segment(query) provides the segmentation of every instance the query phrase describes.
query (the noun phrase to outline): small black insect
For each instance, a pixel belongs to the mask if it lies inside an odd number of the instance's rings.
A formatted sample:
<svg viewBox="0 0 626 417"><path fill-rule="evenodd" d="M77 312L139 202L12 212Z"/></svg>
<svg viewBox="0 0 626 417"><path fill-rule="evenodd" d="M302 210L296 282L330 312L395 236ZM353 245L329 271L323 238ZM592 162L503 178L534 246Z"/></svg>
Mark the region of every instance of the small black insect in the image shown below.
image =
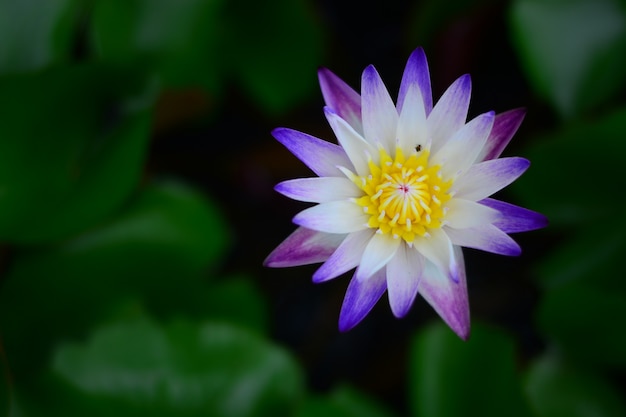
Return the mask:
<svg viewBox="0 0 626 417"><path fill-rule="evenodd" d="M422 148L422 145L420 144L418 144L415 149L416 149L416 152L420 152Z"/></svg>

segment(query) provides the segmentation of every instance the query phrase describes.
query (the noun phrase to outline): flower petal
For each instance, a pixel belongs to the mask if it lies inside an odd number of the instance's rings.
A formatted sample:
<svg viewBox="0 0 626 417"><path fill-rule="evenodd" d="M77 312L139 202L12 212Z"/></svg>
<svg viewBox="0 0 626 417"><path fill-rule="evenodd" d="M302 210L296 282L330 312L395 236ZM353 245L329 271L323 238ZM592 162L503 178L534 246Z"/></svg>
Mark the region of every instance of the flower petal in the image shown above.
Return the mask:
<svg viewBox="0 0 626 417"><path fill-rule="evenodd" d="M367 245L363 254L362 259L355 273L355 278L362 281L367 279L386 265L394 256L400 245L401 239L392 237L389 233L375 233Z"/></svg>
<svg viewBox="0 0 626 417"><path fill-rule="evenodd" d="M343 119L336 114L331 108L325 107L325 114L328 121L336 136L339 143L349 158L351 162L350 166L354 166L358 175L366 175L369 173L368 160L368 156L377 155L378 151L373 147L360 135Z"/></svg>
<svg viewBox="0 0 626 417"><path fill-rule="evenodd" d="M391 309L394 315L399 318L404 317L409 311L413 303L418 291L418 286L424 267L425 260L423 256L419 254L415 248L410 247L406 244L402 244L395 255L387 265L387 284L388 296Z"/></svg>
<svg viewBox="0 0 626 417"><path fill-rule="evenodd" d="M472 248L503 255L512 256L517 256L521 254L521 248L513 239L494 225L488 224L464 229L454 229L445 227L445 231L454 245Z"/></svg>
<svg viewBox="0 0 626 417"><path fill-rule="evenodd" d="M445 219L446 224L452 228L465 228L472 227L483 224L490 224L500 217L498 211L473 201L459 198L453 198L445 204L445 205L448 210Z"/></svg>
<svg viewBox="0 0 626 417"><path fill-rule="evenodd" d="M361 98L359 94L336 75L326 68L321 68L318 72L318 76L322 93L326 104L330 108L353 127L355 131L362 135L363 131L361 115Z"/></svg>
<svg viewBox="0 0 626 417"><path fill-rule="evenodd" d="M448 325L461 339L465 340L469 337L470 329L470 315L467 291L465 269L462 251L459 247L454 247L453 258L452 258L458 272L458 278L456 282L449 279L433 264L427 261L426 266L418 287L418 291Z"/></svg>
<svg viewBox="0 0 626 417"><path fill-rule="evenodd" d="M363 212L362 208L355 203L347 200L343 200L319 204L304 210L299 213L293 218L293 222L298 225L310 229L322 232L343 234L355 232L367 228L368 216Z"/></svg>
<svg viewBox="0 0 626 417"><path fill-rule="evenodd" d="M346 291L339 318L339 331L345 332L351 329L359 323L369 313L386 289L386 284L385 267L366 280L362 281L353 276Z"/></svg>
<svg viewBox="0 0 626 417"><path fill-rule="evenodd" d="M313 275L313 282L320 283L334 278L358 266L362 258L365 249L371 238L374 233L374 229L367 229L361 231L349 234L326 261Z"/></svg>
<svg viewBox="0 0 626 417"><path fill-rule="evenodd" d="M524 173L531 163L527 160L519 157L510 157L485 161L472 166L462 175L455 182L451 190L456 192L455 196L461 198L477 201L488 197L511 183Z"/></svg>
<svg viewBox="0 0 626 417"><path fill-rule="evenodd" d="M483 147L491 130L495 114L492 111L478 116L465 125L450 138L445 145L438 150L432 157L432 164L441 165L442 172L445 178L456 177L469 168L475 161L478 154Z"/></svg>
<svg viewBox="0 0 626 417"><path fill-rule="evenodd" d="M363 193L353 182L346 178L342 177L323 177L319 178L309 178L295 179L282 182L275 186L276 191L286 196L295 200L309 202L321 203L347 199L361 196Z"/></svg>
<svg viewBox="0 0 626 417"><path fill-rule="evenodd" d="M370 144L375 145L379 143L389 152L395 149L396 130L398 123L398 113L386 87L374 67L370 65L363 71L361 88L362 112L364 137Z"/></svg>
<svg viewBox="0 0 626 417"><path fill-rule="evenodd" d="M438 151L466 122L471 92L471 81L470 76L466 74L457 79L444 93L431 112L428 117L428 124L433 143L432 154Z"/></svg>
<svg viewBox="0 0 626 417"><path fill-rule="evenodd" d="M304 133L294 130L286 128L277 128L272 131L272 135L316 174L319 176L335 176L342 175L336 166L344 166L352 168L353 166L345 152L340 146L334 144Z"/></svg>
<svg viewBox="0 0 626 417"><path fill-rule="evenodd" d="M398 124L397 139L397 145L408 155L419 145L425 146L429 139L428 134L424 104L421 93L417 85L413 85L409 87L400 116Z"/></svg>
<svg viewBox="0 0 626 417"><path fill-rule="evenodd" d="M451 267L451 259L453 248L451 241L442 229L430 229L428 237L419 237L414 240L414 245L419 252L427 259L440 269L442 273L452 279L456 279L454 272L455 272Z"/></svg>
<svg viewBox="0 0 626 417"><path fill-rule="evenodd" d="M345 235L322 233L305 228L299 227L278 246L270 254L264 261L264 265L270 267L287 267L311 264L325 261L336 249L344 239Z"/></svg>
<svg viewBox="0 0 626 417"><path fill-rule="evenodd" d="M424 50L420 47L413 51L408 60L404 71L400 87L397 104L398 113L401 114L406 96L411 86L417 86L423 98L423 105L426 115L430 114L432 107L432 97L430 77L428 65Z"/></svg>
<svg viewBox="0 0 626 417"><path fill-rule="evenodd" d="M525 109L518 108L496 115L495 118L493 128L485 145L477 158L478 161L489 160L494 159L499 157L514 135L523 121L525 114Z"/></svg>
<svg viewBox="0 0 626 417"><path fill-rule="evenodd" d="M481 204L499 211L500 215L492 224L497 227L505 233L511 233L522 232L539 229L548 226L548 218L542 214L512 204L489 198L479 201L480 205Z"/></svg>

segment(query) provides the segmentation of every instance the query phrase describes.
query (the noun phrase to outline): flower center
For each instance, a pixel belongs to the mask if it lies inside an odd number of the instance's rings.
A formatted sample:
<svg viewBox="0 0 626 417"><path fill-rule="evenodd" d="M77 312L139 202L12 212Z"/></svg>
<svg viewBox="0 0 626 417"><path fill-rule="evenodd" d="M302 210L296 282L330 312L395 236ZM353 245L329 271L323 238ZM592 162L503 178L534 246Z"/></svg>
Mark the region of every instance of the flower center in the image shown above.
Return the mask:
<svg viewBox="0 0 626 417"><path fill-rule="evenodd" d="M417 235L427 237L429 228L440 228L447 209L442 205L452 197L447 193L453 180L443 181L438 165L428 166L429 150L414 151L407 159L400 148L396 148L394 160L381 146L380 151L380 164L376 164L371 158L369 164L370 174L364 177L355 176L354 180L358 187L364 191L365 195L355 200L370 217L368 223L369 227L378 229L377 233L392 233L395 238L401 238L411 245Z"/></svg>

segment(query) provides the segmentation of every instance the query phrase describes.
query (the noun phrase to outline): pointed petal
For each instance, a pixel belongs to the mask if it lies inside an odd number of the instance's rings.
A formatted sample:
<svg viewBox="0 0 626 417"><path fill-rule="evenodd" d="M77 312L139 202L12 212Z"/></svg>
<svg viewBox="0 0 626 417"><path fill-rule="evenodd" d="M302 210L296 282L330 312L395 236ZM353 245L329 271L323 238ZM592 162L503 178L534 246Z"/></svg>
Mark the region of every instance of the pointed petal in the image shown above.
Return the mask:
<svg viewBox="0 0 626 417"><path fill-rule="evenodd" d="M362 135L363 131L361 116L361 98L359 94L341 79L325 67L318 70L318 76L323 97L327 106L329 107L350 125L357 132Z"/></svg>
<svg viewBox="0 0 626 417"><path fill-rule="evenodd" d="M268 267L287 267L311 264L325 261L336 249L344 238L345 235L322 233L301 227L298 228L277 247L270 254L264 261L264 265Z"/></svg>
<svg viewBox="0 0 626 417"><path fill-rule="evenodd" d="M298 225L310 229L322 232L343 234L355 232L367 228L367 222L369 218L357 204L347 200L337 201L319 204L304 210L299 213L293 218L293 222Z"/></svg>
<svg viewBox="0 0 626 417"><path fill-rule="evenodd" d="M354 276L351 280L346 292L339 318L339 331L345 332L351 329L363 320L383 294L386 288L385 268L383 268L368 279L363 281L359 280Z"/></svg>
<svg viewBox="0 0 626 417"><path fill-rule="evenodd" d="M375 273L385 266L394 256L400 245L401 239L399 238L395 238L388 233L375 233L366 247L360 264L357 269L355 276L358 280L365 280L369 278Z"/></svg>
<svg viewBox="0 0 626 417"><path fill-rule="evenodd" d="M458 130L450 140L433 155L431 163L440 165L445 179L459 175L470 167L475 161L478 154L484 145L491 130L495 114L492 111L478 116Z"/></svg>
<svg viewBox="0 0 626 417"><path fill-rule="evenodd" d="M275 190L284 195L295 200L309 202L321 203L347 199L361 196L363 193L353 182L346 178L338 177L324 177L320 178L308 178L288 180L280 183L275 186Z"/></svg>
<svg viewBox="0 0 626 417"><path fill-rule="evenodd" d="M470 76L466 74L457 79L446 91L434 107L428 118L428 124L433 143L432 154L438 151L466 122L471 92L471 81Z"/></svg>
<svg viewBox="0 0 626 417"><path fill-rule="evenodd" d="M492 224L506 233L510 233L523 232L542 228L548 226L548 220L546 216L537 212L494 199L488 198L478 202L481 204L499 211L500 215Z"/></svg>
<svg viewBox="0 0 626 417"><path fill-rule="evenodd" d="M342 175L337 166L353 167L344 150L339 146L304 133L286 128L277 128L272 131L272 135L316 174L319 176L335 176Z"/></svg>
<svg viewBox="0 0 626 417"><path fill-rule="evenodd" d="M335 113L330 107L325 107L325 114L328 121L336 136L339 143L349 158L351 162L349 166L354 166L358 175L365 175L369 173L368 160L368 155L374 155L378 154L377 150L373 147L344 120Z"/></svg>
<svg viewBox="0 0 626 417"><path fill-rule="evenodd" d="M495 118L493 127L488 139L477 159L479 161L495 159L499 157L514 135L523 121L526 112L525 109L519 108L520 109L515 109L496 115Z"/></svg>
<svg viewBox="0 0 626 417"><path fill-rule="evenodd" d="M397 105L398 113L401 113L404 106L404 102L407 94L411 86L417 86L423 98L423 103L426 115L430 114L432 107L432 98L431 85L428 64L423 48L417 48L410 56L407 62L402 79L399 92Z"/></svg>
<svg viewBox="0 0 626 417"><path fill-rule="evenodd" d="M458 278L456 282L451 280L440 271L434 264L427 262L426 267L418 288L419 292L453 331L463 340L467 340L470 332L470 315L467 291L465 268L461 248L455 247L453 255L453 261L456 266L457 273Z"/></svg>
<svg viewBox="0 0 626 417"><path fill-rule="evenodd" d="M430 229L428 237L419 237L414 240L414 245L420 253L442 271L442 273L452 279L456 279L454 272L451 268L451 258L453 250L453 246L450 240L446 234L442 229Z"/></svg>
<svg viewBox="0 0 626 417"><path fill-rule="evenodd" d="M513 239L494 225L488 224L464 229L454 229L445 227L445 232L449 237L453 244L455 245L477 249L493 253L509 256L517 256L521 254L521 248Z"/></svg>
<svg viewBox="0 0 626 417"><path fill-rule="evenodd" d="M398 121L398 113L388 91L375 68L370 65L364 71L362 75L362 83L361 87L362 93L362 113L364 136L369 143L375 145L379 143L389 152L395 149L396 132Z"/></svg>
<svg viewBox="0 0 626 417"><path fill-rule="evenodd" d="M366 247L374 233L374 229L368 229L349 234L326 261L313 275L313 282L320 283L334 278L358 266L361 260Z"/></svg>
<svg viewBox="0 0 626 417"><path fill-rule="evenodd" d="M425 146L428 140L428 132L426 122L426 115L423 101L420 90L417 85L412 85L408 90L400 116L398 124L397 138L398 146L408 154L414 150L418 144Z"/></svg>
<svg viewBox="0 0 626 417"><path fill-rule="evenodd" d="M459 198L453 198L445 204L445 205L448 210L445 219L446 224L452 228L465 228L477 226L483 224L490 224L500 217L498 211L473 201Z"/></svg>
<svg viewBox="0 0 626 417"><path fill-rule="evenodd" d="M422 255L419 254L415 248L410 248L407 244L402 244L395 255L387 265L387 284L388 296L391 309L394 315L399 318L404 317L409 311L413 303L418 291L418 285L423 271L425 260Z"/></svg>
<svg viewBox="0 0 626 417"><path fill-rule="evenodd" d="M462 175L456 180L452 188L456 192L455 196L461 198L477 201L485 198L505 187L514 181L526 171L530 164L528 160L518 157L511 157L485 161L472 166Z"/></svg>

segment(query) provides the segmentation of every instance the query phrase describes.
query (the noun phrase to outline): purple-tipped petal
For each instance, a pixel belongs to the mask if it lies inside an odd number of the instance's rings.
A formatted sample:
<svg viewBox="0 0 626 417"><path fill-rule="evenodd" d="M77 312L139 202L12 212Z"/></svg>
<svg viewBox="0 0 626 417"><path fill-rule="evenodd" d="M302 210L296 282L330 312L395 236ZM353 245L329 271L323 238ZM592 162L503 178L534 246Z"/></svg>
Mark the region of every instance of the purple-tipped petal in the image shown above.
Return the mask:
<svg viewBox="0 0 626 417"><path fill-rule="evenodd" d="M275 187L276 191L288 197L299 201L321 203L347 199L362 196L362 191L358 189L354 183L346 178L336 177L317 177L315 178L306 178L290 180L279 183Z"/></svg>
<svg viewBox="0 0 626 417"><path fill-rule="evenodd" d="M336 114L330 107L324 107L325 115L340 144L345 152L359 175L366 175L369 173L368 162L368 154L373 155L377 154L376 148L373 147L343 119Z"/></svg>
<svg viewBox="0 0 626 417"><path fill-rule="evenodd" d="M337 166L341 166L352 168L353 166L345 152L340 146L334 144L295 130L286 128L277 128L272 131L272 135L316 174L321 177L324 176L339 176L343 175Z"/></svg>
<svg viewBox="0 0 626 417"><path fill-rule="evenodd" d="M361 98L359 94L341 79L325 67L318 70L318 76L322 93L326 104L330 108L353 127L356 132L363 134L363 129L361 115Z"/></svg>
<svg viewBox="0 0 626 417"><path fill-rule="evenodd" d="M339 331L345 332L351 329L364 319L384 293L386 288L386 284L385 267L365 281L361 281L354 277L351 280L346 292L340 314L339 319Z"/></svg>
<svg viewBox="0 0 626 417"><path fill-rule="evenodd" d="M518 129L522 122L526 113L525 109L518 108L496 115L491 133L486 143L477 159L479 161L495 159L499 157L510 141Z"/></svg>
<svg viewBox="0 0 626 417"><path fill-rule="evenodd" d="M452 228L459 229L473 227L484 224L490 224L497 220L501 215L498 211L487 206L473 201L459 198L453 198L445 204L448 211L445 218L446 224Z"/></svg>
<svg viewBox="0 0 626 417"><path fill-rule="evenodd" d="M402 244L395 255L387 265L387 284L388 296L391 309L394 315L399 318L404 317L409 311L413 303L418 291L418 286L424 267L425 259L414 249L405 244Z"/></svg>
<svg viewBox="0 0 626 417"><path fill-rule="evenodd" d="M399 92L397 105L398 113L401 113L404 103L405 98L411 86L416 85L420 90L424 105L426 115L428 116L432 109L432 97L431 86L428 63L423 49L420 47L413 51L408 60L403 75Z"/></svg>
<svg viewBox="0 0 626 417"><path fill-rule="evenodd" d="M455 247L454 250L453 260L457 274L457 280L453 281L443 274L434 264L427 262L422 278L419 284L418 291L446 323L461 339L465 340L469 337L470 331L470 314L466 283L466 276L463 256L460 248Z"/></svg>
<svg viewBox="0 0 626 417"><path fill-rule="evenodd" d="M366 246L362 259L355 274L355 278L362 281L369 279L373 275L382 268L393 258L401 243L401 239L392 237L390 234L375 233Z"/></svg>
<svg viewBox="0 0 626 417"><path fill-rule="evenodd" d="M319 204L304 210L299 213L293 218L293 222L298 225L310 229L322 232L345 234L367 229L367 223L369 218L357 204L347 200L337 201Z"/></svg>
<svg viewBox="0 0 626 417"><path fill-rule="evenodd" d="M437 151L433 153L432 164L441 165L444 178L455 177L469 168L475 160L487 139L492 127L495 114L492 111L478 116L462 127L448 140L446 144Z"/></svg>
<svg viewBox="0 0 626 417"><path fill-rule="evenodd" d="M409 154L420 144L424 148L429 141L428 130L426 120L426 115L421 93L417 85L411 85L406 95L403 107L400 114L397 132L397 145L402 149Z"/></svg>
<svg viewBox="0 0 626 417"><path fill-rule="evenodd" d="M454 183L453 188L457 197L477 201L488 197L513 182L527 170L530 164L529 160L518 157L510 157L485 161L472 166L460 177Z"/></svg>
<svg viewBox="0 0 626 417"><path fill-rule="evenodd" d="M375 145L379 143L385 147L389 151L395 148L396 130L398 123L398 113L388 91L378 73L374 67L370 65L364 71L362 75L361 95L362 105L363 129L365 138L370 144Z"/></svg>
<svg viewBox="0 0 626 417"><path fill-rule="evenodd" d="M371 238L374 233L374 229L367 229L361 231L349 234L326 261L313 275L313 282L320 283L334 278L358 266L363 256L364 251Z"/></svg>
<svg viewBox="0 0 626 417"><path fill-rule="evenodd" d="M326 260L336 249L344 239L345 235L322 233L301 227L298 228L277 247L270 254L264 261L264 265L270 267L287 267L304 265L322 262Z"/></svg>
<svg viewBox="0 0 626 417"><path fill-rule="evenodd" d="M542 228L548 226L548 220L546 216L537 212L508 203L493 199L489 198L479 201L480 205L481 204L499 211L500 215L492 224L497 227L505 233L512 233L529 231Z"/></svg>
<svg viewBox="0 0 626 417"><path fill-rule="evenodd" d="M432 139L432 153L437 152L466 122L471 92L471 81L470 76L466 74L457 79L446 91L434 107L428 118L429 129Z"/></svg>
<svg viewBox="0 0 626 417"><path fill-rule="evenodd" d="M445 231L454 245L472 248L503 255L510 256L519 256L521 253L521 248L513 239L504 232L492 224L488 224L470 228L460 229L445 228Z"/></svg>

